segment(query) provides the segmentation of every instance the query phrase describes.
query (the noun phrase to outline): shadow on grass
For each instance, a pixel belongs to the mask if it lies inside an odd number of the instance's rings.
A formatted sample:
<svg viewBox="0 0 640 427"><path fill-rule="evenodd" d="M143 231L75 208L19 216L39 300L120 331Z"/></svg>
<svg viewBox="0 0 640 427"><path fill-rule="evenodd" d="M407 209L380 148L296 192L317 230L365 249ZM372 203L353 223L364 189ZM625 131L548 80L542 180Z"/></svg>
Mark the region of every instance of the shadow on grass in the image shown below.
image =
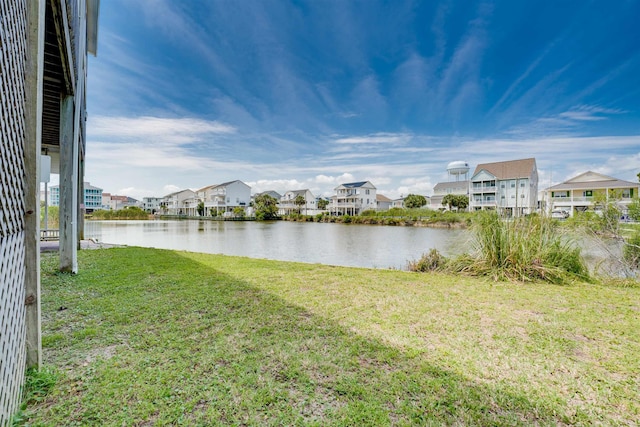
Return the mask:
<svg viewBox="0 0 640 427"><path fill-rule="evenodd" d="M56 260L43 259L43 324L46 362L67 373L46 401L29 409L31 424L122 425L159 425L183 423L187 425L452 425L552 425L572 422L549 403L533 400L517 389L485 385L372 339L360 337L337 323L314 315L279 298L175 252L136 248L80 252L81 271L77 276L53 274Z"/></svg>

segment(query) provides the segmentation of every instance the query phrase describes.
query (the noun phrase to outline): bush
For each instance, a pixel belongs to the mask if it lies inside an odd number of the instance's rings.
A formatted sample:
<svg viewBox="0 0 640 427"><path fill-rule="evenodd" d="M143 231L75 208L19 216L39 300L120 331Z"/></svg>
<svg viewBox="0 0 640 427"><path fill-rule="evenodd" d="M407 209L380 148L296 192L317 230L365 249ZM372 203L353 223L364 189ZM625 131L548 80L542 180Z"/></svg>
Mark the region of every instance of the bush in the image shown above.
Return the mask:
<svg viewBox="0 0 640 427"><path fill-rule="evenodd" d="M427 254L423 254L421 258L416 261L410 261L407 267L409 271L418 272L427 272L441 270L446 265L447 259L439 253L438 249L432 248Z"/></svg>
<svg viewBox="0 0 640 427"><path fill-rule="evenodd" d="M634 269L640 269L640 231L636 231L630 238L626 240L624 245L623 252L623 256L625 261L631 265Z"/></svg>
<svg viewBox="0 0 640 427"><path fill-rule="evenodd" d="M474 236L474 254L459 257L449 264L452 270L478 275L488 275L497 280L540 280L556 283L561 283L577 278L584 280L589 280L587 267L582 258L580 248L569 238L558 233L557 222L545 217L517 218L508 221L502 219L495 213L483 213L478 215L472 225Z"/></svg>
<svg viewBox="0 0 640 427"><path fill-rule="evenodd" d="M119 210L97 210L92 213L92 217L96 219L111 220L145 220L149 218L149 214L142 209L138 207L134 206L130 206Z"/></svg>

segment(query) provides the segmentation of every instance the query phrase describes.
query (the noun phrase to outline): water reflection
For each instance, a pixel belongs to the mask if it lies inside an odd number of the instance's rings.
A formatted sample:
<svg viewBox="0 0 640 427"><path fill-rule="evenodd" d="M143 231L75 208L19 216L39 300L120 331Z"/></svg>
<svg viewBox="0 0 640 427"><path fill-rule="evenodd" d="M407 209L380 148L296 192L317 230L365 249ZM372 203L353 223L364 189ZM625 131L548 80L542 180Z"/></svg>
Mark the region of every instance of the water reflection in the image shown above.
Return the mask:
<svg viewBox="0 0 640 427"><path fill-rule="evenodd" d="M85 226L85 237L108 243L240 256L333 265L375 268L388 268L405 269L407 261L416 259L433 247L446 256L461 253L464 249L468 233L460 230L408 227L353 225L325 223L304 223L280 221L272 222L235 222L186 220L182 221L86 221Z"/></svg>

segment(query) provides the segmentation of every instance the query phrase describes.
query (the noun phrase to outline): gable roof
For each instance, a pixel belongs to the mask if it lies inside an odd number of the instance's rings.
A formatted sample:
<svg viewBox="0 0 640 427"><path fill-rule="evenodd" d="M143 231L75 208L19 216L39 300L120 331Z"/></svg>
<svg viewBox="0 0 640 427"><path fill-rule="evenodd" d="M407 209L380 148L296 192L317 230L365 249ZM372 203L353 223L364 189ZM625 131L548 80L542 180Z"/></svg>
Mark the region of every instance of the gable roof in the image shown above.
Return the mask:
<svg viewBox="0 0 640 427"><path fill-rule="evenodd" d="M531 176L531 172L536 169L536 165L535 158L527 158L516 160L480 164L478 164L473 174L473 177L483 170L484 170L499 179L527 178Z"/></svg>
<svg viewBox="0 0 640 427"><path fill-rule="evenodd" d="M635 183L619 179L590 171L588 171L559 184L549 187L548 190L560 190L583 189L600 189L629 188L640 188L640 183Z"/></svg>
<svg viewBox="0 0 640 427"><path fill-rule="evenodd" d="M194 194L194 195L196 194L193 190L187 189L182 189L184 190L179 190L175 192L173 192L164 196L163 198L168 198L181 193L188 191Z"/></svg>
<svg viewBox="0 0 640 427"><path fill-rule="evenodd" d="M269 191L265 191L258 193L256 193L253 197L261 196L262 195L268 195L279 200L279 199L283 196L274 190L267 190Z"/></svg>
<svg viewBox="0 0 640 427"><path fill-rule="evenodd" d="M381 194L376 194L376 200L379 202L391 202L393 201L389 198Z"/></svg>
<svg viewBox="0 0 640 427"><path fill-rule="evenodd" d="M301 189L303 190L291 190L286 192L282 197L286 196L289 192L290 193L295 197L299 196L300 195L304 197L306 197L306 193L309 191L310 193L310 190L306 189ZM312 197L314 197L313 195L312 193Z"/></svg>
<svg viewBox="0 0 640 427"><path fill-rule="evenodd" d="M361 187L367 183L369 181L364 181L362 182L347 183L341 184L341 185L347 188L352 188Z"/></svg>
<svg viewBox="0 0 640 427"><path fill-rule="evenodd" d="M376 187L369 181L361 181L359 182L347 183L343 183L334 188L334 190L336 190L340 188L356 188L367 187L371 189L376 189Z"/></svg>
<svg viewBox="0 0 640 427"><path fill-rule="evenodd" d="M434 192L444 191L448 189L455 190L461 190L468 191L469 181L465 180L463 181L459 181L443 182L437 183L434 187Z"/></svg>

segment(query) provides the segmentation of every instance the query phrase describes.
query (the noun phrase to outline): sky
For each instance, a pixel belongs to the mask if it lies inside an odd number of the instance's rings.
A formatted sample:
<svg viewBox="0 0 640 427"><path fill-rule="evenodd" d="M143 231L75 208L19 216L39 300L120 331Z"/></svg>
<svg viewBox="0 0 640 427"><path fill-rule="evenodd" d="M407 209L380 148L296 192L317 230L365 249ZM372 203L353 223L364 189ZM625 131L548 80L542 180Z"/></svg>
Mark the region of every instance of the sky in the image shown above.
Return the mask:
<svg viewBox="0 0 640 427"><path fill-rule="evenodd" d="M436 183L453 179L445 169L450 161L467 161L473 169L480 163L535 157L542 189L590 170L634 182L640 166L640 1L511 1L412 1L160 0L107 0L100 3L97 57L89 57L87 108L87 150L85 180L109 193L134 197L161 196L180 189L195 189L238 179L252 186L252 192L310 189L316 196L330 196L339 183L369 180L390 199L413 194L431 195Z"/></svg>

